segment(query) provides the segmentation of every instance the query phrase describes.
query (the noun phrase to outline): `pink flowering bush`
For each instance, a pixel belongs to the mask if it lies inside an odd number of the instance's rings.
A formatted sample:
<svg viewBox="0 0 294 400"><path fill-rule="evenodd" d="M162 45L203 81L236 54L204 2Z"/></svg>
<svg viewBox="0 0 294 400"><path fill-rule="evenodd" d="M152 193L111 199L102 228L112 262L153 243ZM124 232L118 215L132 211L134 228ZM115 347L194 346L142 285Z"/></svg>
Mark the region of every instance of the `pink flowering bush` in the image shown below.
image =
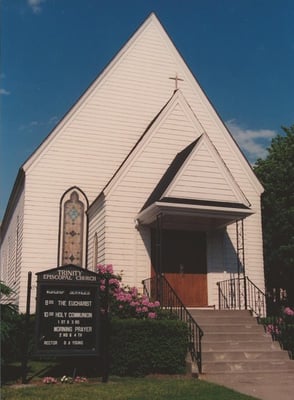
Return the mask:
<svg viewBox="0 0 294 400"><path fill-rule="evenodd" d="M289 316L294 316L294 310L289 307L286 307L284 310L284 315Z"/></svg>
<svg viewBox="0 0 294 400"><path fill-rule="evenodd" d="M72 377L64 375L60 380L60 381L62 384L67 383L71 383L69 384L76 383L88 383L88 379L85 377L78 376L73 379ZM45 377L44 377L42 381L45 384L57 384L58 382L58 380L56 378L49 376Z"/></svg>
<svg viewBox="0 0 294 400"><path fill-rule="evenodd" d="M98 264L96 272L100 275L100 283L101 311L103 314L105 311L105 306L106 284L108 279L109 285L109 307L112 314L120 318L153 319L157 319L160 306L159 301L151 302L148 297L138 292L138 288L126 286L121 284L121 275L115 275L113 271L113 267L111 264L105 265Z"/></svg>
<svg viewBox="0 0 294 400"><path fill-rule="evenodd" d="M279 342L284 350L288 350L289 354L290 354L291 358L294 358L294 310L290 307L285 307L281 312L280 316L263 318L261 319L261 323L264 325L265 331L271 335L273 339Z"/></svg>
<svg viewBox="0 0 294 400"><path fill-rule="evenodd" d="M53 377L47 376L48 377L44 377L42 381L45 384L57 384L57 379Z"/></svg>
<svg viewBox="0 0 294 400"><path fill-rule="evenodd" d="M273 324L269 324L265 326L265 328L266 332L270 334L274 337L278 336L281 332L280 327L277 325Z"/></svg>
<svg viewBox="0 0 294 400"><path fill-rule="evenodd" d="M133 287L131 288L127 286L122 286L116 290L113 294L114 300L112 306L112 313L121 318L131 318L142 319L146 318L155 319L157 316L157 312L161 304L158 301L152 302L149 300L147 296L143 295L138 292L137 288Z"/></svg>
<svg viewBox="0 0 294 400"><path fill-rule="evenodd" d="M74 383L88 383L88 379L85 377L78 376L74 379Z"/></svg>
<svg viewBox="0 0 294 400"><path fill-rule="evenodd" d="M106 280L108 279L109 286L109 290L110 294L114 293L120 286L121 279L121 275L114 275L113 267L112 264L103 265L98 263L96 272L100 277L100 290L102 293L105 292L106 288Z"/></svg>

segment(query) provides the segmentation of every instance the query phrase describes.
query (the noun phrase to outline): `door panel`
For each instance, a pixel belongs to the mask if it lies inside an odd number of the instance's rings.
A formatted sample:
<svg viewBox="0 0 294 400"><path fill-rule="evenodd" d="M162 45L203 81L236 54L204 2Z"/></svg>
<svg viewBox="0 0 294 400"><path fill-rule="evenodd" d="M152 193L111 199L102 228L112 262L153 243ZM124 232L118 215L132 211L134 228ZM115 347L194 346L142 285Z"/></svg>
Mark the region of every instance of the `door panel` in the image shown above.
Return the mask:
<svg viewBox="0 0 294 400"><path fill-rule="evenodd" d="M207 274L178 274L166 273L164 275L179 297L185 306L196 307L202 307L207 306L208 302L207 293Z"/></svg>
<svg viewBox="0 0 294 400"><path fill-rule="evenodd" d="M162 263L161 271L174 289L185 306L207 306L208 302L207 289L207 275L206 252L206 236L205 232L191 231L162 230L161 239Z"/></svg>

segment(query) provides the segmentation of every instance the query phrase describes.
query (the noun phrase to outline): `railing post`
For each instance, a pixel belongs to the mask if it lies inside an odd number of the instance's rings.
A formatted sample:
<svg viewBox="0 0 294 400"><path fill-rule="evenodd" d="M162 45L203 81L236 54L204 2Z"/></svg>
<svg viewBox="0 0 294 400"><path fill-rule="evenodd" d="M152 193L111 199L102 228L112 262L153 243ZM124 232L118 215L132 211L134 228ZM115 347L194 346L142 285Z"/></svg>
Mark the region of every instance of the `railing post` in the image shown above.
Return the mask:
<svg viewBox="0 0 294 400"><path fill-rule="evenodd" d="M160 301L160 292L159 281L160 277L159 279L159 274L156 274L156 300L159 301Z"/></svg>
<svg viewBox="0 0 294 400"><path fill-rule="evenodd" d="M244 279L243 277L244 281L244 304L246 311L247 309L247 278L244 274Z"/></svg>
<svg viewBox="0 0 294 400"><path fill-rule="evenodd" d="M198 363L199 373L202 374L202 340L201 342L202 336L200 332L199 333L199 338L197 339L199 344L199 351L197 357L198 355Z"/></svg>
<svg viewBox="0 0 294 400"><path fill-rule="evenodd" d="M235 308L234 299L235 301L234 296L234 283L232 279L230 279L229 284L229 288L230 304L230 308L233 309Z"/></svg>
<svg viewBox="0 0 294 400"><path fill-rule="evenodd" d="M241 301L241 283L240 276L238 273L238 309L240 310L242 308Z"/></svg>
<svg viewBox="0 0 294 400"><path fill-rule="evenodd" d="M221 309L221 302L220 287L220 282L217 282L218 290L218 308Z"/></svg>

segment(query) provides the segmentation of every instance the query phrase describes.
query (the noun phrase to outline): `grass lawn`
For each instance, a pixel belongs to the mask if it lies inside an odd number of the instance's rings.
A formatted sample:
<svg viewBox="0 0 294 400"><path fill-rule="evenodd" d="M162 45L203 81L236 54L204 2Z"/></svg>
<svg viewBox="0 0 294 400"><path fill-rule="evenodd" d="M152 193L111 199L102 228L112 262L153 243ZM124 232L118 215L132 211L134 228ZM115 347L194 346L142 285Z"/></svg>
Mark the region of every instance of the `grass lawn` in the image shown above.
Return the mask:
<svg viewBox="0 0 294 400"><path fill-rule="evenodd" d="M25 387L18 387L4 386L1 391L1 396L2 400L17 400L21 399L40 400L73 400L77 399L98 400L193 400L248 400L253 398L213 384L184 376L162 376L160 377L130 378L124 378L110 377L108 383L95 382L76 384L61 384L47 385L43 384Z"/></svg>
<svg viewBox="0 0 294 400"><path fill-rule="evenodd" d="M1 400L17 400L21 399L38 400L73 400L77 399L98 400L187 400L248 400L253 398L220 386L193 378L187 375L163 375L149 376L141 378L125 378L110 376L108 383L101 383L101 378L90 377L87 383L62 384L60 383L47 385L42 383L43 376L61 376L56 368L59 366L52 363L35 362L29 364L28 385L19 385L20 379L20 371L19 364L12 364L6 371L5 379L3 380L4 384L1 389Z"/></svg>

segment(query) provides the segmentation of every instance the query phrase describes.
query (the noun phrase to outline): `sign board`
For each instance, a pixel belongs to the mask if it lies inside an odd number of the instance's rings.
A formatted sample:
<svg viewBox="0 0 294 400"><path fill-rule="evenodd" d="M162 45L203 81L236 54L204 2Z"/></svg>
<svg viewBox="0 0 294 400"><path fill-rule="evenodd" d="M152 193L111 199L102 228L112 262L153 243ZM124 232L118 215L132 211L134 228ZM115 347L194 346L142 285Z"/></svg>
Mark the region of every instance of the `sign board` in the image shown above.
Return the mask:
<svg viewBox="0 0 294 400"><path fill-rule="evenodd" d="M99 278L97 274L74 265L68 265L37 273L36 343L36 355L69 356L76 356L99 355Z"/></svg>

